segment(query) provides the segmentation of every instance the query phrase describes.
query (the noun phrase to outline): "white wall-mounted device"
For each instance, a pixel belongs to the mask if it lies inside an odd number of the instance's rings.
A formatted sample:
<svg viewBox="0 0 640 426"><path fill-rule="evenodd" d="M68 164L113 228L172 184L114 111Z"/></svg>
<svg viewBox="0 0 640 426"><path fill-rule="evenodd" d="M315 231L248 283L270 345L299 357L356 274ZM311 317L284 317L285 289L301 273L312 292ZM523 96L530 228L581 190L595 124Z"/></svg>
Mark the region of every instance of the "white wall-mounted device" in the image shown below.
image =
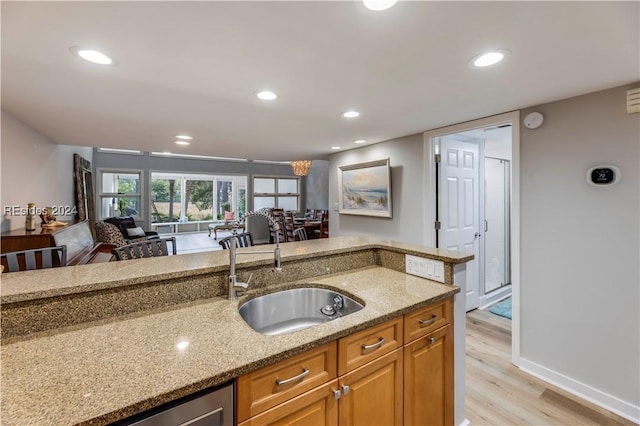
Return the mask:
<svg viewBox="0 0 640 426"><path fill-rule="evenodd" d="M597 186L608 186L613 185L619 182L621 178L621 172L619 168L615 166L611 165L598 165L590 168L587 172L587 180L590 185Z"/></svg>
<svg viewBox="0 0 640 426"><path fill-rule="evenodd" d="M544 120L544 116L539 112L531 112L525 116L523 122L524 126L530 129L535 129L541 126Z"/></svg>

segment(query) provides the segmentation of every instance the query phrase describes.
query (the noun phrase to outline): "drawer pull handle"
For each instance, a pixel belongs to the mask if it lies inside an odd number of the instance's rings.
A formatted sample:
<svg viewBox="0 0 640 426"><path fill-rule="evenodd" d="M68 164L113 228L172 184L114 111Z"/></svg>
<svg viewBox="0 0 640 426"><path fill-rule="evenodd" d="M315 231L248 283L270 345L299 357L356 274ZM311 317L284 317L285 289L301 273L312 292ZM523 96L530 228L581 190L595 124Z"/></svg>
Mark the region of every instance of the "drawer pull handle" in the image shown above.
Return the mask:
<svg viewBox="0 0 640 426"><path fill-rule="evenodd" d="M295 376L288 379L281 380L276 378L275 382L277 386L282 386L302 379L307 376L310 372L310 370L306 368L303 367L303 372Z"/></svg>
<svg viewBox="0 0 640 426"><path fill-rule="evenodd" d="M428 339L428 340L430 344L434 344L437 340L438 339L432 337Z"/></svg>
<svg viewBox="0 0 640 426"><path fill-rule="evenodd" d="M361 345L362 351L374 350L379 348L380 347L384 344L385 340L383 337L380 337L378 342L368 345Z"/></svg>
<svg viewBox="0 0 640 426"><path fill-rule="evenodd" d="M430 319L426 320L422 320L418 319L418 323L419 322L421 327L432 325L436 321L437 317L438 316L434 314Z"/></svg>

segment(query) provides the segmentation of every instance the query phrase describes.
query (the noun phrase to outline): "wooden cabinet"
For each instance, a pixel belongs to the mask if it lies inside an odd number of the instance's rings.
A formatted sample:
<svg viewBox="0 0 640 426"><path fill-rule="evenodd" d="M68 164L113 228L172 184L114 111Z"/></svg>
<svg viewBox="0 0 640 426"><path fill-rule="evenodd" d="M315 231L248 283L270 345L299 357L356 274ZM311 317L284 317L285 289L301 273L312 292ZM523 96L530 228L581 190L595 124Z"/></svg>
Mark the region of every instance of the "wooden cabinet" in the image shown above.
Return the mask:
<svg viewBox="0 0 640 426"><path fill-rule="evenodd" d="M437 308L440 313L439 318L444 325L430 332L407 343L404 348L404 424L409 426L454 425L454 379L452 317L452 301L448 301ZM410 315L405 316L405 331L410 330L410 326L406 322L417 322L417 318L423 321L432 319L432 311L427 310L418 316ZM433 330L432 324L428 324L427 331ZM414 334L421 334L416 332L414 327Z"/></svg>
<svg viewBox="0 0 640 426"><path fill-rule="evenodd" d="M238 424L238 426L259 426L276 425L280 426L291 425L334 426L338 424L338 401L334 395L334 390L337 389L337 380L335 380L302 394L272 408L254 416L245 421Z"/></svg>
<svg viewBox="0 0 640 426"><path fill-rule="evenodd" d="M339 383L342 394L339 401L339 426L345 426L372 425L401 426L403 421L403 350L400 348L360 367L339 378Z"/></svg>
<svg viewBox="0 0 640 426"><path fill-rule="evenodd" d="M353 334L338 340L338 374L342 375L379 357L394 350L402 347L403 337L402 326L403 328L403 317L398 318Z"/></svg>
<svg viewBox="0 0 640 426"><path fill-rule="evenodd" d="M383 425L388 426L453 425L453 363L452 300L446 300L429 306L403 316L372 327L240 377L237 381L237 415L240 426L257 425L325 425L356 426Z"/></svg>
<svg viewBox="0 0 640 426"><path fill-rule="evenodd" d="M240 422L314 388L336 378L336 342L334 341L253 372L239 377L237 381L237 417Z"/></svg>

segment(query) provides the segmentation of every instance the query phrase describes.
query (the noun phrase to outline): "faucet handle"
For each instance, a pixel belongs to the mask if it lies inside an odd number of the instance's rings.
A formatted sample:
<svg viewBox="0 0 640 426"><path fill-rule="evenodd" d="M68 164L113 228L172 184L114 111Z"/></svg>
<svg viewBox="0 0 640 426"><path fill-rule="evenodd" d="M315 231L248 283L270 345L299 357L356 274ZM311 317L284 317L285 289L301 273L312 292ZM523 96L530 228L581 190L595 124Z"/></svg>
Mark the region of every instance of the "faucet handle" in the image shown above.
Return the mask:
<svg viewBox="0 0 640 426"><path fill-rule="evenodd" d="M253 277L254 273L252 271L249 276L249 277L246 282L247 286L248 286L250 282Z"/></svg>

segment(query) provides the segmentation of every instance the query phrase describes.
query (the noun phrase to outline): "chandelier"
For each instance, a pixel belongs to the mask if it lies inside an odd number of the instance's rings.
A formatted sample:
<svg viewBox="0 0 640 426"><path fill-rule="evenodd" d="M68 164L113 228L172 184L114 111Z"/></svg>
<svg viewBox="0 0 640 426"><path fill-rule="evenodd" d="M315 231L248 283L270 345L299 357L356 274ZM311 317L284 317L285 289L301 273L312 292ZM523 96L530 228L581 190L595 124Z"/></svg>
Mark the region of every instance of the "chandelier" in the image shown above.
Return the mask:
<svg viewBox="0 0 640 426"><path fill-rule="evenodd" d="M306 176L308 173L311 166L312 162L311 160L295 160L297 161L292 161L291 164L293 171L294 175L299 176Z"/></svg>

